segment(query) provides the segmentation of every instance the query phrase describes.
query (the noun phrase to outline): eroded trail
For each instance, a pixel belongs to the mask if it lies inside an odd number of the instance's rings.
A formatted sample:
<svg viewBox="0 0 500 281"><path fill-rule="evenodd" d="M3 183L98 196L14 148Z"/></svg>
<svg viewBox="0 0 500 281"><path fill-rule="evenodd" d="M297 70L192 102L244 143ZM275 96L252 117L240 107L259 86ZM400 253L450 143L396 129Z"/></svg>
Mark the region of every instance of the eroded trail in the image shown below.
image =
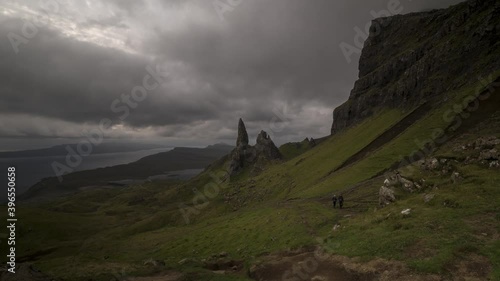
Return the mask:
<svg viewBox="0 0 500 281"><path fill-rule="evenodd" d="M264 257L259 263L251 268L249 272L252 279L259 281L287 281L298 280L325 281L391 281L395 280L416 281L437 281L443 279L437 275L417 275L413 272L404 264L400 262L377 259L367 262L362 262L354 258L329 254L317 246L316 248L305 248L297 251L277 253Z"/></svg>
<svg viewBox="0 0 500 281"><path fill-rule="evenodd" d="M374 276L370 273L350 272L343 267L341 263L336 262L327 256L324 256L313 251L309 251L301 253L284 253L266 257L270 260L254 267L250 271L251 277L259 281L292 280L305 280L328 281L366 281L373 280Z"/></svg>
<svg viewBox="0 0 500 281"><path fill-rule="evenodd" d="M168 273L156 276L146 277L136 277L127 279L127 280L132 281L178 281L183 280L183 276L181 273L175 272L170 272L172 273Z"/></svg>

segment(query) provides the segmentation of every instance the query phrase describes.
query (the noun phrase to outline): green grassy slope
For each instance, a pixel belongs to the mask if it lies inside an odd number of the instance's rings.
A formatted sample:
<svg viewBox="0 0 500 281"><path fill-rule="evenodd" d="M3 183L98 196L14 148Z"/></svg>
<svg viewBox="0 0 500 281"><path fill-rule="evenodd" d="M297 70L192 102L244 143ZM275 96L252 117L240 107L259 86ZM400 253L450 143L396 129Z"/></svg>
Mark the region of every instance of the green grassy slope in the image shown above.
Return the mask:
<svg viewBox="0 0 500 281"><path fill-rule="evenodd" d="M138 275L152 275L160 269L143 265L145 259L151 258L165 261L166 268L185 272L190 280L246 280L245 271L221 276L203 268L201 260L221 252L228 252L233 259L242 261L248 268L262 254L316 244L320 241L333 253L350 256L357 256L367 260L377 257L404 261L417 273L428 272L449 275L460 262L480 261L491 266L492 278L500 278L500 271L497 235L500 231L499 209L500 191L497 187L499 176L498 170L459 163L456 168L464 175L464 180L458 184L452 184L449 178L438 173L406 168L400 169L404 175L415 179L425 178L430 186L437 185L437 189L428 188L416 194L397 192L398 202L380 210L377 203L377 192L384 179L377 176L419 148L418 144L430 138L436 129L446 130L453 121L442 118L447 111L476 93L477 84L449 94L453 97L445 103L437 104L431 112L384 145L344 168L337 170L345 161L365 147L409 113L396 110L385 110L342 133L333 136L311 149L282 163L271 164L266 171L254 177L244 174L230 181L220 181L210 175L224 171L224 164L212 165L208 171L187 183L150 183L132 187L86 191L70 197L41 205L26 205L19 208L18 256L21 261L32 262L43 271L66 280L109 280L115 274ZM499 123L480 110L485 126L477 126L473 136L488 135L500 136ZM346 208L342 211L332 211L328 197L333 193L344 192L346 196ZM452 146L460 142L461 138L449 138L454 141L441 146L435 155L454 155ZM207 195L213 190L214 196L207 196L207 205L193 205L194 189ZM187 225L179 208L181 204L195 208ZM422 195L431 192L436 196L429 204L423 204ZM401 217L400 210L411 207L413 213L408 217ZM181 265L177 262L190 257L194 262ZM332 233L332 227L339 223L344 228ZM0 246L3 252L6 246L3 242Z"/></svg>

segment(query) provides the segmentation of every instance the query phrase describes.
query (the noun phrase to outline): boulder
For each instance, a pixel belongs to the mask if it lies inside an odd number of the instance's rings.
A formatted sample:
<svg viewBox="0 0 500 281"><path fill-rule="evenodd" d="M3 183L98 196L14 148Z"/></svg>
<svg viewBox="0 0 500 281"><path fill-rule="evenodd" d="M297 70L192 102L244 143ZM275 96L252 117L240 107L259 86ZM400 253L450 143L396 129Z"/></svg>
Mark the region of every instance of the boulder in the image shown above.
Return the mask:
<svg viewBox="0 0 500 281"><path fill-rule="evenodd" d="M452 182L455 184L459 182L463 179L460 174L461 173L455 172L453 172L451 178Z"/></svg>
<svg viewBox="0 0 500 281"><path fill-rule="evenodd" d="M401 177L400 176L399 181L403 188L410 192L413 192L417 187L414 182L411 181L405 178Z"/></svg>
<svg viewBox="0 0 500 281"><path fill-rule="evenodd" d="M411 209L407 208L409 209L405 209L401 211L401 213L403 216L407 216L410 215L411 211Z"/></svg>
<svg viewBox="0 0 500 281"><path fill-rule="evenodd" d="M230 255L226 252L222 252L217 255L220 257L227 257Z"/></svg>
<svg viewBox="0 0 500 281"><path fill-rule="evenodd" d="M497 149L491 149L487 150L484 150L480 153L479 158L480 160L495 161L500 159L500 157L499 153Z"/></svg>
<svg viewBox="0 0 500 281"><path fill-rule="evenodd" d="M422 188L422 186L425 182L423 179L422 184L417 183L405 178L397 171L392 175L385 179L383 183L385 187L393 187L395 186L404 188L406 191L413 192Z"/></svg>
<svg viewBox="0 0 500 281"><path fill-rule="evenodd" d="M429 159L425 159L421 161L420 162L421 167L422 169L432 171L438 169L441 165L446 163L446 161L440 161L436 158L431 158Z"/></svg>
<svg viewBox="0 0 500 281"><path fill-rule="evenodd" d="M184 258L179 261L178 264L182 266L182 265L187 266L202 266L200 265L204 262L193 258Z"/></svg>
<svg viewBox="0 0 500 281"><path fill-rule="evenodd" d="M434 194L425 194L424 197L424 201L425 203L429 203L435 196Z"/></svg>
<svg viewBox="0 0 500 281"><path fill-rule="evenodd" d="M470 148L477 150L491 149L495 147L496 145L500 144L500 139L494 136L490 136L488 137L481 137L477 139L472 143L466 145L467 150L468 149L472 149Z"/></svg>
<svg viewBox="0 0 500 281"><path fill-rule="evenodd" d="M388 205L396 200L395 198L394 191L388 187L382 186L379 191L379 204L382 206Z"/></svg>
<svg viewBox="0 0 500 281"><path fill-rule="evenodd" d="M156 267L161 266L165 266L165 262L160 260L156 260L151 258L148 259L143 261L143 265L148 266L152 266Z"/></svg>
<svg viewBox="0 0 500 281"><path fill-rule="evenodd" d="M339 224L338 224L334 225L334 227L332 229L333 233L334 232L340 229L341 225Z"/></svg>

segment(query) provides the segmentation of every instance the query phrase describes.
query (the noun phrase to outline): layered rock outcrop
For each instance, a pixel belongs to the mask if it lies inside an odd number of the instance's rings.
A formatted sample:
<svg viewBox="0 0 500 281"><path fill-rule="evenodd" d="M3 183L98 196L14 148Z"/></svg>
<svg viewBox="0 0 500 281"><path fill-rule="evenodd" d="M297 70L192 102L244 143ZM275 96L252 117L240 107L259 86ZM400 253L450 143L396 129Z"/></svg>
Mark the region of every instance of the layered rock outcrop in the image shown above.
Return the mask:
<svg viewBox="0 0 500 281"><path fill-rule="evenodd" d="M240 118L238 126L238 136L235 149L231 152L228 170L230 175L236 174L243 169L250 166L253 172L257 172L270 161L282 159L282 156L279 150L269 136L265 131L261 131L257 137L255 146L249 145L248 136L243 120Z"/></svg>
<svg viewBox="0 0 500 281"><path fill-rule="evenodd" d="M391 108L413 108L426 101L435 98L438 102L448 99L446 93L465 84L477 83L479 79L486 79L492 73L500 68L500 2L495 0L470 0L447 9L381 18L374 20L360 57L359 68L359 77L352 90L348 101L335 109L333 114L332 135L370 116L382 107Z"/></svg>

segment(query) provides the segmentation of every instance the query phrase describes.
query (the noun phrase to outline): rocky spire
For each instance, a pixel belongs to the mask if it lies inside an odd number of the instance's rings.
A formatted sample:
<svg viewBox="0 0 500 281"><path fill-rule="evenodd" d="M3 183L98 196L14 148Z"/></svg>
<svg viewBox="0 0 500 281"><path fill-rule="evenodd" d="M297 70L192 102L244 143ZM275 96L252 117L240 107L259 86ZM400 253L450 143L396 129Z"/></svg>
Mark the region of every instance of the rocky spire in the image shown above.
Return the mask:
<svg viewBox="0 0 500 281"><path fill-rule="evenodd" d="M239 172L245 168L249 168L251 174L260 173L263 169L270 161L282 159L282 155L269 136L265 131L261 131L257 138L256 144L254 146L250 146L247 132L242 119L239 120L238 131L237 145L230 154L230 159L228 163L228 171L231 176Z"/></svg>
<svg viewBox="0 0 500 281"><path fill-rule="evenodd" d="M249 141L247 132L243 121L240 117L238 125L238 134L236 146L244 145L248 145Z"/></svg>
<svg viewBox="0 0 500 281"><path fill-rule="evenodd" d="M269 160L280 159L282 158L281 154L279 150L266 132L262 130L258 136L257 138L255 147L259 153L263 153L265 157Z"/></svg>

